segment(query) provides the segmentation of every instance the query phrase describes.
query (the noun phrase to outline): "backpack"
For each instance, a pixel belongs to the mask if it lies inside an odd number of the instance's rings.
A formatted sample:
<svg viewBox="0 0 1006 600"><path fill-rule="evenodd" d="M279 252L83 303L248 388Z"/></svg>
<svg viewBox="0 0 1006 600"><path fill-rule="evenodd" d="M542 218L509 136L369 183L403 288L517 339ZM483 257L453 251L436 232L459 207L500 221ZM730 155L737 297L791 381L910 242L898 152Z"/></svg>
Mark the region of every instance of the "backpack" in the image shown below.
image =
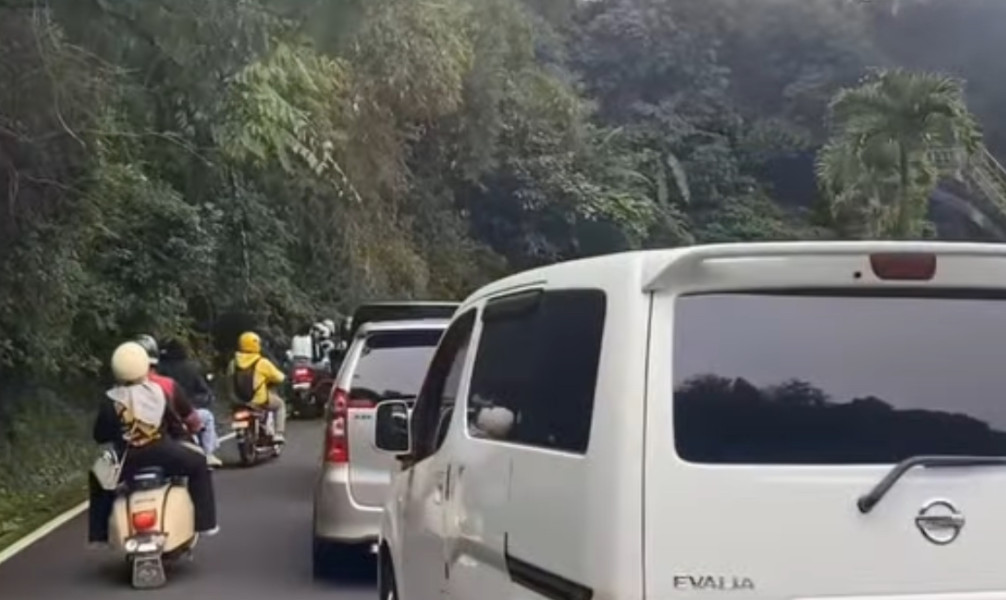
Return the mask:
<svg viewBox="0 0 1006 600"><path fill-rule="evenodd" d="M253 399L259 388L254 385L254 379L257 365L261 357L255 360L249 367L243 369L239 369L236 364L233 376L233 384L234 392L238 399L245 403L250 403Z"/></svg>

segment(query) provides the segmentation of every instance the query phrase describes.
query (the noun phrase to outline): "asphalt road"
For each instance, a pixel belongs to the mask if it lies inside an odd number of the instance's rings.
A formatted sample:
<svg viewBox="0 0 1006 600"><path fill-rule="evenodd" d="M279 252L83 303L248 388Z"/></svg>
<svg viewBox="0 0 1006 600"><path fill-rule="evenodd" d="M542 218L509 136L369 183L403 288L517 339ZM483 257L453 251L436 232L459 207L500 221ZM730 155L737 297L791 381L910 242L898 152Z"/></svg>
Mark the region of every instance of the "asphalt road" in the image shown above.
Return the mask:
<svg viewBox="0 0 1006 600"><path fill-rule="evenodd" d="M285 452L279 459L249 469L225 468L217 471L215 477L221 532L216 537L200 540L193 563L180 564L169 573L169 582L164 588L139 592L128 587L121 559L108 552L85 549L86 525L82 514L0 566L0 600L105 600L141 594L148 600L210 600L230 598L245 600L298 600L302 599L353 600L376 600L374 571L362 573L356 582L314 582L311 577L310 534L312 484L321 454L321 423L290 421ZM236 461L233 444L227 441L220 454L225 463Z"/></svg>

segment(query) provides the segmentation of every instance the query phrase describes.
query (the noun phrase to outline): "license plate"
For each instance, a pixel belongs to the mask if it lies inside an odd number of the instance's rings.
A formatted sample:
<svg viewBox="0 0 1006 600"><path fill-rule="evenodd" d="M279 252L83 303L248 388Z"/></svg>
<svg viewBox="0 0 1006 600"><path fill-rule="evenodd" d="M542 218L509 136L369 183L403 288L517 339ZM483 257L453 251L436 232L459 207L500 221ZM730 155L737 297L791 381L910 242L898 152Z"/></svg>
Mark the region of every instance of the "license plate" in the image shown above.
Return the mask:
<svg viewBox="0 0 1006 600"><path fill-rule="evenodd" d="M166 536L162 534L134 536L126 540L125 545L125 549L128 553L135 554L145 554L160 553L166 541Z"/></svg>
<svg viewBox="0 0 1006 600"><path fill-rule="evenodd" d="M232 423L232 428L235 429L245 429L249 427L249 423L244 421L237 421Z"/></svg>
<svg viewBox="0 0 1006 600"><path fill-rule="evenodd" d="M294 383L293 385L293 389L296 390L305 390L310 388L310 383L306 382L302 382L300 383Z"/></svg>

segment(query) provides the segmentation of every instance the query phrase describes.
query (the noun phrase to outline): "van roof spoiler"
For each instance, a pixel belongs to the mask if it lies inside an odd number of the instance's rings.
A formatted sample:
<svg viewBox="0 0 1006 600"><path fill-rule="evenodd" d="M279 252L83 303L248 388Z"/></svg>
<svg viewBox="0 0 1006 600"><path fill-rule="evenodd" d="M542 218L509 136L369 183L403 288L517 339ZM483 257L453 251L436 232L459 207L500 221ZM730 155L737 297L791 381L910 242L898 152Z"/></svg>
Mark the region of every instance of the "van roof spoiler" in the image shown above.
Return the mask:
<svg viewBox="0 0 1006 600"><path fill-rule="evenodd" d="M798 257L826 257L866 255L876 253L928 253L940 256L969 257L991 257L1006 258L1006 244L958 243L911 241L853 241L849 242L792 242L717 244L682 248L675 252L668 261L654 269L655 274L645 279L643 292L652 292L667 288L676 279L692 274L707 261L722 259L752 259Z"/></svg>

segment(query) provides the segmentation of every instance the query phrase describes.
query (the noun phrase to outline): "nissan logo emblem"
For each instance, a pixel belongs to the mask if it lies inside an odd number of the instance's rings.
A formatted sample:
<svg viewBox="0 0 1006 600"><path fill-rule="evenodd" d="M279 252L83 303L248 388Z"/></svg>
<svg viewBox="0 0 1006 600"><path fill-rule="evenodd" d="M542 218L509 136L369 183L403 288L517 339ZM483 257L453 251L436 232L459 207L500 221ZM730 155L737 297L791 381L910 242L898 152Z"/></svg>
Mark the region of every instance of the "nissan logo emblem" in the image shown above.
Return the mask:
<svg viewBox="0 0 1006 600"><path fill-rule="evenodd" d="M956 540L965 524L965 518L952 503L946 500L932 500L922 507L915 518L915 524L925 539L936 545L947 545Z"/></svg>

